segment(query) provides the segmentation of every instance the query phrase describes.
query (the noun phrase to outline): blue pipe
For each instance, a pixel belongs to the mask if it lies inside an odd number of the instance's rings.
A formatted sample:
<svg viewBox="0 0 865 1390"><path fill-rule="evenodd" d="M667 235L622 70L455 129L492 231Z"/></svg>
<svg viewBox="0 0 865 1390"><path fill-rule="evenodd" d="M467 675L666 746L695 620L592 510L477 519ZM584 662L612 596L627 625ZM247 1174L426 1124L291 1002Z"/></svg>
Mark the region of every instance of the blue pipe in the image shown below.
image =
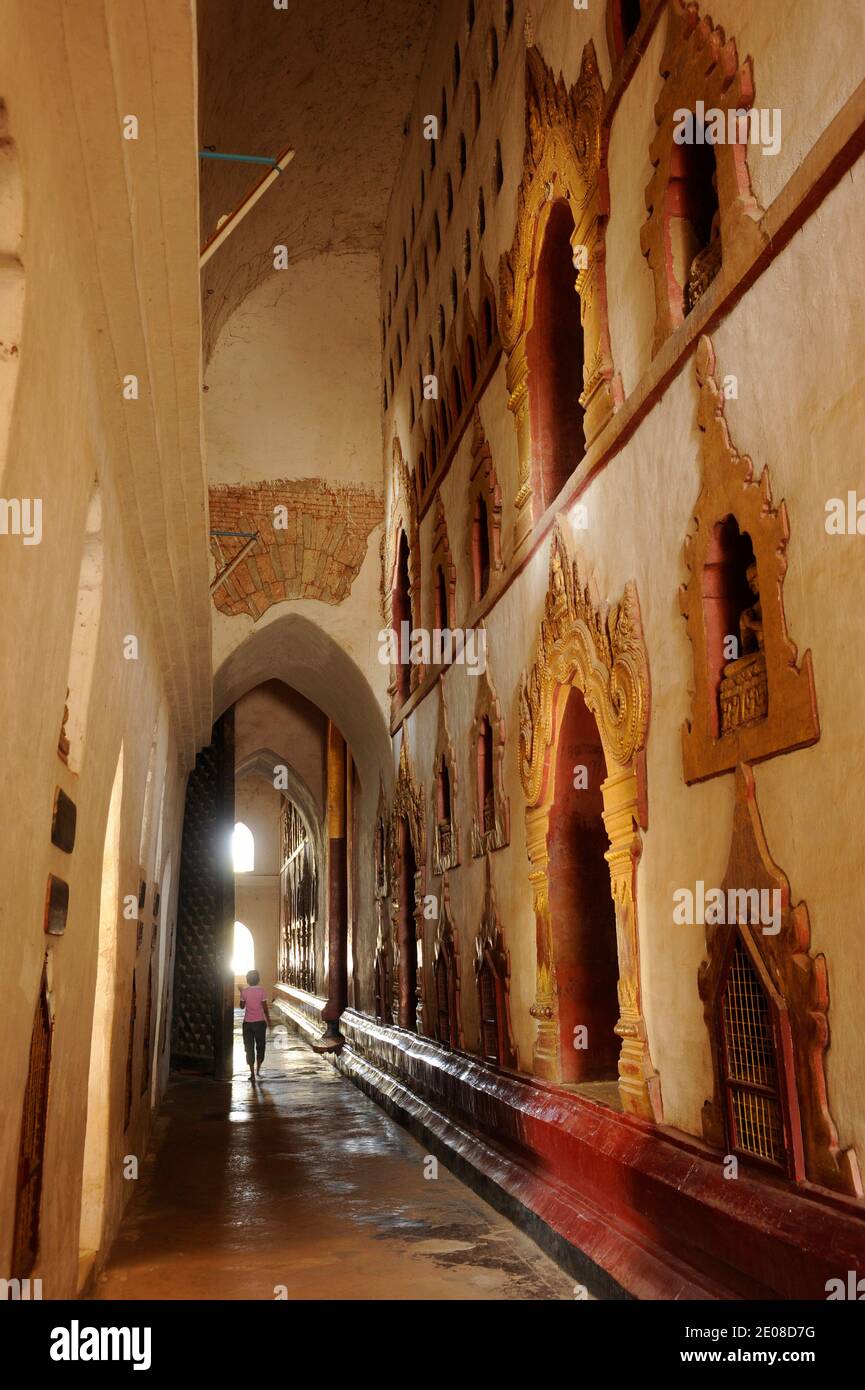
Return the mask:
<svg viewBox="0 0 865 1390"><path fill-rule="evenodd" d="M270 157L251 156L231 153L225 153L207 150L199 150L199 158L245 162L268 165L275 168L278 164L278 160Z"/></svg>

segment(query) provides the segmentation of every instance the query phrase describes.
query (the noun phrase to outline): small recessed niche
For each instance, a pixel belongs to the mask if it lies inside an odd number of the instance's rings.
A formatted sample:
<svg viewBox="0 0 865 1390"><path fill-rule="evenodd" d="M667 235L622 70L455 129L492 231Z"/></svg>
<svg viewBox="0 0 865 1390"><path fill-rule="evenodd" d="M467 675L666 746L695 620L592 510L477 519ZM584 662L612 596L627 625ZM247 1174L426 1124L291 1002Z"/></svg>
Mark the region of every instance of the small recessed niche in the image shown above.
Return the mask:
<svg viewBox="0 0 865 1390"><path fill-rule="evenodd" d="M155 887L153 898L152 914L154 918L158 918L160 909L161 895L159 889Z"/></svg>
<svg viewBox="0 0 865 1390"><path fill-rule="evenodd" d="M144 925L144 921L138 920L136 924L137 928L136 941L136 950L140 950L143 941Z"/></svg>
<svg viewBox="0 0 865 1390"><path fill-rule="evenodd" d="M60 787L56 789L52 821L51 842L66 853L71 853L74 847L76 834L77 809L75 804Z"/></svg>
<svg viewBox="0 0 865 1390"><path fill-rule="evenodd" d="M140 881L138 900L139 909L143 909L145 905L146 899L147 886L145 880Z"/></svg>
<svg viewBox="0 0 865 1390"><path fill-rule="evenodd" d="M61 935L65 932L68 914L69 900L69 886L65 881L49 873L46 897L44 924L45 933L52 935Z"/></svg>

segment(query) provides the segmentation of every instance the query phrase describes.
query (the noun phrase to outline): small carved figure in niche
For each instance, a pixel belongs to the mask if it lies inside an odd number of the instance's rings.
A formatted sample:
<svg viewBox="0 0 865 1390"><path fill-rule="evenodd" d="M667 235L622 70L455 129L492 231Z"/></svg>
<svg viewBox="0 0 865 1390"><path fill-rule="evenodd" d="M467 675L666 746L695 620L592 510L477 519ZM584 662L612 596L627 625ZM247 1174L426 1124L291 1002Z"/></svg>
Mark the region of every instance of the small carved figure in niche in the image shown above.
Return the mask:
<svg viewBox="0 0 865 1390"><path fill-rule="evenodd" d="M746 570L746 581L756 602L742 610L739 620L740 656L724 665L719 694L722 735L761 721L768 714L768 683L764 645L763 618L756 561L751 561Z"/></svg>
<svg viewBox="0 0 865 1390"><path fill-rule="evenodd" d="M694 256L690 266L686 296L686 311L690 313L719 272L722 262L720 228L720 212L716 211L712 219L709 240L707 244Z"/></svg>
<svg viewBox="0 0 865 1390"><path fill-rule="evenodd" d="M748 585L756 600L754 604L743 611L740 617L740 641L742 655L763 650L764 641L762 607L760 596L756 561L748 566L746 573Z"/></svg>

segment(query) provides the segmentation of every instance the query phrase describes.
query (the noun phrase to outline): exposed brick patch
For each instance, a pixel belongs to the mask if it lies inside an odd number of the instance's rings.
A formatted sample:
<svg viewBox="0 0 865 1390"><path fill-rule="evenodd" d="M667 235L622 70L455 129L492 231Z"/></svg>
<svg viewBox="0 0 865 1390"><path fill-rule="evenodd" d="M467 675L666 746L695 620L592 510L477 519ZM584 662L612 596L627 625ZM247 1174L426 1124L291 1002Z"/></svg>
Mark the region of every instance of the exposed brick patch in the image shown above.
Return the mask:
<svg viewBox="0 0 865 1390"><path fill-rule="evenodd" d="M249 553L212 594L218 611L231 615L247 613L257 620L273 603L291 599L312 598L336 605L346 598L365 558L369 534L383 519L383 495L373 487L351 484L328 485L318 479L272 480L246 485L220 485L209 487L211 530L259 533L259 538ZM218 572L226 568L247 542L243 537L211 536L211 544Z"/></svg>

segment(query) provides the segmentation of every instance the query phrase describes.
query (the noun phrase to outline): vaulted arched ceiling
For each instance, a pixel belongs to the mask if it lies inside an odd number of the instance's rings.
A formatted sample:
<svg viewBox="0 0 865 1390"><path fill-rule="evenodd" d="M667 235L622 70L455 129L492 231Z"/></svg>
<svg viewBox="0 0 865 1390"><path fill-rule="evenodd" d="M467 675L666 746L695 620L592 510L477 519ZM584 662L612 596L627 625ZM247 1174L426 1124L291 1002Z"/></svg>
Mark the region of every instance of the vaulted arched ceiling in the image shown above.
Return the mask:
<svg viewBox="0 0 865 1390"><path fill-rule="evenodd" d="M399 160L405 121L410 108L437 4L434 0L290 0L287 9L276 9L270 0L199 0L200 142L217 150L273 157L290 143L297 151L292 164L209 261L202 280L205 361L224 322L255 285L273 274L273 246L286 245L290 262L327 252L379 251L389 198ZM201 161L201 242L214 231L220 215L231 211L262 174L259 166Z"/></svg>

